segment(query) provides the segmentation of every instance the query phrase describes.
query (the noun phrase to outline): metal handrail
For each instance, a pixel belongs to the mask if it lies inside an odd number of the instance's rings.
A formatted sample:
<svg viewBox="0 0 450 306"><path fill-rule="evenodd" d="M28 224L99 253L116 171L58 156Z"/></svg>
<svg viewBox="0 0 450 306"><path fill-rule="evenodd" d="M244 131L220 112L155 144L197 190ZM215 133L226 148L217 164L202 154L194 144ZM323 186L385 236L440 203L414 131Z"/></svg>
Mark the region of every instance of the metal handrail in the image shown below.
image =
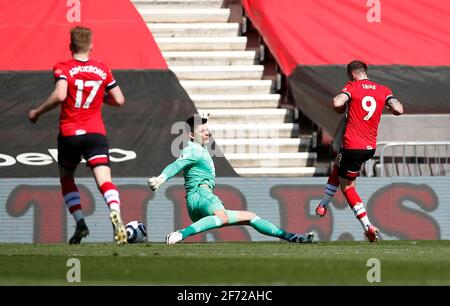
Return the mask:
<svg viewBox="0 0 450 306"><path fill-rule="evenodd" d="M435 142L389 142L383 141L385 142L377 142L377 148L382 147L380 153L381 177L385 177L386 173L385 172L384 158L386 149L391 147L398 146L403 146L403 153L402 160L404 173L406 168L406 146L413 146L414 150L414 154L416 165L418 166L417 146L424 146L424 149L427 160L427 165L429 162L428 150L427 148L431 146L436 146L437 149L441 146L445 146L445 159L446 159L445 163L449 163L449 150L450 142L445 141ZM439 162L440 164L441 158L441 152L439 148ZM417 176L416 167L414 168L415 176ZM393 161L394 159L394 154L392 153ZM394 163L392 163L392 171Z"/></svg>

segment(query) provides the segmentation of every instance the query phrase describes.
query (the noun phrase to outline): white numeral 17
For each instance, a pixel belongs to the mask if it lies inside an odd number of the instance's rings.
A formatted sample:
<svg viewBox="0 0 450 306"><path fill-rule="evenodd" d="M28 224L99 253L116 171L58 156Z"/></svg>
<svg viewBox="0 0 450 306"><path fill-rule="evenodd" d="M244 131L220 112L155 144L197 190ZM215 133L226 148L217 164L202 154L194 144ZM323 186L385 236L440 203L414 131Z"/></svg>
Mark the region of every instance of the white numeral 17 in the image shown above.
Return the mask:
<svg viewBox="0 0 450 306"><path fill-rule="evenodd" d="M87 109L90 105L95 97L96 94L102 83L102 81L88 81L84 82L83 80L76 79L78 80L75 80L75 84L77 87L75 106L76 108L80 108L82 104L83 91L84 87L92 87L92 89L83 106L83 108Z"/></svg>

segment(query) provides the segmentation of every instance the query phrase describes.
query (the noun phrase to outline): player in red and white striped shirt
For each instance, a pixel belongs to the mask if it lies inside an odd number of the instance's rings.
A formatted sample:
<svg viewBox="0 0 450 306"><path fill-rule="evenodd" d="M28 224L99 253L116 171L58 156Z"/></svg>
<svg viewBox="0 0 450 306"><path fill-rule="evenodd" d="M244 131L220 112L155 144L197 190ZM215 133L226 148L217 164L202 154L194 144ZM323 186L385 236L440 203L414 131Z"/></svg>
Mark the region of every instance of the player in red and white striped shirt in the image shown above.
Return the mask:
<svg viewBox="0 0 450 306"><path fill-rule="evenodd" d="M395 115L401 115L403 111L403 106L393 95L389 88L369 80L367 73L367 65L360 61L353 61L347 65L347 74L350 80L341 91L333 100L333 108L340 113L345 112L347 104L347 117L343 143L336 162L328 179L323 198L316 209L316 214L322 217L326 214L328 204L337 191L339 185L349 205L362 226L369 241L373 242L379 240L379 231L369 220L362 201L355 188L355 180L364 162L372 158L375 153L378 127L384 106Z"/></svg>
<svg viewBox="0 0 450 306"><path fill-rule="evenodd" d="M62 192L66 206L75 219L77 225L74 235L70 238L69 243L77 244L89 234L81 208L80 194L74 180L74 173L83 156L91 168L98 187L104 198L110 210L110 218L114 228L114 238L119 244L127 242L126 230L121 219L119 193L116 187L112 182L109 160L109 148L101 112L103 102L113 106L122 106L125 102L124 97L111 72L107 66L100 61L90 59L89 55L92 49L92 31L87 28L77 26L70 31L71 37L70 49L72 53L72 59L56 64L53 70L55 82L55 89L46 101L37 108L29 111L29 120L34 124L41 115L61 105L58 142L58 160ZM109 93L106 97L105 92Z"/></svg>

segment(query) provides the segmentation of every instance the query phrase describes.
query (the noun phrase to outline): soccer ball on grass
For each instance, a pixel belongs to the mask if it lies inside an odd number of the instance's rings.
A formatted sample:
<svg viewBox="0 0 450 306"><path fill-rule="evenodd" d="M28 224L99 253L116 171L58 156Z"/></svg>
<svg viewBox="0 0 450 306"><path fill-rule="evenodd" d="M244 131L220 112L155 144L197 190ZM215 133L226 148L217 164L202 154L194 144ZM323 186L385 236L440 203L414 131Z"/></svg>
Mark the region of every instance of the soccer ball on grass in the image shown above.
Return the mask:
<svg viewBox="0 0 450 306"><path fill-rule="evenodd" d="M138 243L145 242L147 239L147 232L146 227L142 222L138 221L130 221L126 226L127 235L127 239L128 243Z"/></svg>

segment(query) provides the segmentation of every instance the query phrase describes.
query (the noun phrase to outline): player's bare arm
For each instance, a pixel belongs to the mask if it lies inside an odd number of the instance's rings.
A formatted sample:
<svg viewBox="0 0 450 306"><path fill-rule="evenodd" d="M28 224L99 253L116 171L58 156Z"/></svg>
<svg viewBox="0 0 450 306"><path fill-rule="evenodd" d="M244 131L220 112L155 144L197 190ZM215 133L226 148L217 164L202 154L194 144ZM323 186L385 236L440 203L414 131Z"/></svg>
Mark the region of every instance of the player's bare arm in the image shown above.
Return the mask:
<svg viewBox="0 0 450 306"><path fill-rule="evenodd" d="M344 93L341 93L339 94L333 98L333 104L334 110L338 113L344 113L346 108L346 106L345 108L346 103L349 99L348 95Z"/></svg>
<svg viewBox="0 0 450 306"><path fill-rule="evenodd" d="M392 114L398 116L402 114L403 114L403 105L395 98L390 98L386 103L386 108L390 110Z"/></svg>
<svg viewBox="0 0 450 306"><path fill-rule="evenodd" d="M37 108L30 111L28 115L30 122L36 123L40 115L50 111L55 108L66 99L67 95L67 90L68 84L66 80L59 80L55 85L54 90L44 103L43 103Z"/></svg>
<svg viewBox="0 0 450 306"><path fill-rule="evenodd" d="M105 97L104 102L109 105L114 106L120 107L124 105L125 101L124 95L123 94L119 86L117 86L108 91L108 95L105 95Z"/></svg>

